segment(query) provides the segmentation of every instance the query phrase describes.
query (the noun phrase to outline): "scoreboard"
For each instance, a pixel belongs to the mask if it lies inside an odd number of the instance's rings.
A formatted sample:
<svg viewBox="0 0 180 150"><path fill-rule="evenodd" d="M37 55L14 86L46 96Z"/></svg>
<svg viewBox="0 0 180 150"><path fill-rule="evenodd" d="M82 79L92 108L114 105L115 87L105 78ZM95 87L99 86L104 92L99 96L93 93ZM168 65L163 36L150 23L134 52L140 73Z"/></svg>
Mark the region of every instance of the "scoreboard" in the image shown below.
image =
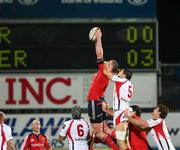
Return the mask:
<svg viewBox="0 0 180 150"><path fill-rule="evenodd" d="M103 34L102 39L105 60L114 59L120 64L120 66L129 68L135 71L156 71L158 63L158 48L157 50L158 41L157 34L158 36L157 21L136 21L132 22L124 21L119 22L107 23L108 22L100 23L14 23L0 23L0 71L16 70L17 71L32 71L47 70L51 71L56 70L87 69L96 69L97 65L96 64L95 47L93 42L88 39L88 34L91 28L98 25L101 29Z"/></svg>

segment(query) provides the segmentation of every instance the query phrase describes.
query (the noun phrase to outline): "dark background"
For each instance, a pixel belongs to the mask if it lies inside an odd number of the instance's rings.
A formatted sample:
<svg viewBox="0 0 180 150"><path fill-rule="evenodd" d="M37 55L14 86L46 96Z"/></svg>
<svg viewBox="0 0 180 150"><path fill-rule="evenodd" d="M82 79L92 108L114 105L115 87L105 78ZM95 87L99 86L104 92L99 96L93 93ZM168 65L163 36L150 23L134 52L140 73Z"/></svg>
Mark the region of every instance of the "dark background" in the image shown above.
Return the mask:
<svg viewBox="0 0 180 150"><path fill-rule="evenodd" d="M159 25L159 58L162 63L180 63L180 21L180 5L178 1L166 0L157 0L157 4L158 4L157 10Z"/></svg>
<svg viewBox="0 0 180 150"><path fill-rule="evenodd" d="M157 0L157 4L158 4L157 10L159 26L159 59L163 64L167 63L168 65L162 65L161 70L162 72L160 76L162 80L162 84L161 85L162 89L162 93L159 97L158 102L166 105L169 107L170 111L179 111L180 109L179 101L180 99L180 66L174 64L179 63L180 65L180 6L178 2L179 1L165 0ZM175 65L169 65L170 64L174 63L173 64Z"/></svg>

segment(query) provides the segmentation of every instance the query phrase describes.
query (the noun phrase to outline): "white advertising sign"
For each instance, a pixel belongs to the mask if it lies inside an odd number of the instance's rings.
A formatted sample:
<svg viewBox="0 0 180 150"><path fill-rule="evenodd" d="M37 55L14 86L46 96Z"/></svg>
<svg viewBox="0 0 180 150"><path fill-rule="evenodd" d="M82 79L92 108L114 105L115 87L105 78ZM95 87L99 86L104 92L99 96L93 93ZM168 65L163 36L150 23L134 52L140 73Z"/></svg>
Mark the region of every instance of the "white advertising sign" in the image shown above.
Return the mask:
<svg viewBox="0 0 180 150"><path fill-rule="evenodd" d="M67 140L64 142L59 142L58 143L57 138L64 121L71 119L71 115L69 114L26 114L20 115L22 114L17 114L15 115L7 115L7 119L6 123L12 128L13 142L14 140L15 147L16 149L20 149L22 145L23 141L23 140L26 136L32 132L32 121L35 119L39 119L41 123L41 133L47 135L51 145L52 145L53 148L61 148L68 147Z"/></svg>
<svg viewBox="0 0 180 150"><path fill-rule="evenodd" d="M33 120L35 118L40 120L41 124L41 133L47 135L53 148L63 148L68 146L67 141L67 140L63 142L59 142L56 140L58 136L60 130L62 126L64 121L71 119L71 114L22 114L15 114L13 115L7 115L7 119L6 123L10 125L12 129L12 132L16 149L20 148L23 141L24 137L32 132L32 129L31 124ZM166 120L169 133L170 133L171 139L175 147L180 147L180 141L179 143L180 135L180 113L169 113ZM144 119L148 119L151 117L150 113L146 113L142 115ZM151 146L156 147L155 143L153 142L151 137L149 137L149 141ZM88 120L87 115L88 114L82 114L82 116Z"/></svg>
<svg viewBox="0 0 180 150"><path fill-rule="evenodd" d="M0 74L0 109L21 109L32 108L36 109L43 108L70 108L74 105L79 105L84 108L87 108L87 103L86 99L87 95L90 85L91 81L92 73L58 73L54 74ZM132 82L134 86L134 94L132 104L137 104L141 106L146 108L155 106L157 101L157 77L156 73L134 73L133 75ZM111 105L112 103L113 82L112 84L111 81L105 94L106 99Z"/></svg>

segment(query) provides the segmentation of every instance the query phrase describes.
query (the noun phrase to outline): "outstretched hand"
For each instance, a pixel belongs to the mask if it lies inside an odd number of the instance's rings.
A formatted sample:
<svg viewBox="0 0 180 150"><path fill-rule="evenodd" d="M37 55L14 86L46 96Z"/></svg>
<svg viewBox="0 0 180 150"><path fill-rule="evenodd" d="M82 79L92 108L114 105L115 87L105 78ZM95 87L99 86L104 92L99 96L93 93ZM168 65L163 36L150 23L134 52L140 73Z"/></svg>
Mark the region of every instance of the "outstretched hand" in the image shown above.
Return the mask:
<svg viewBox="0 0 180 150"><path fill-rule="evenodd" d="M96 39L100 39L102 37L102 33L100 29L100 27L96 32Z"/></svg>

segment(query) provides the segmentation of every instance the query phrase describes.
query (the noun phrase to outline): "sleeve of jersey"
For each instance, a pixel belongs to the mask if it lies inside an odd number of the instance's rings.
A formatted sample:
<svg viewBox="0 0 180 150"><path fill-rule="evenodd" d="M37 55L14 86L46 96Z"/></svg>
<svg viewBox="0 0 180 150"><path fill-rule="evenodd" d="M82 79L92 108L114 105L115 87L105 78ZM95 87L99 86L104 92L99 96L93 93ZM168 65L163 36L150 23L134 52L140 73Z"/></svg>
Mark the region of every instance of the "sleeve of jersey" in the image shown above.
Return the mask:
<svg viewBox="0 0 180 150"><path fill-rule="evenodd" d="M65 137L67 134L68 126L66 122L65 121L60 131L59 135Z"/></svg>
<svg viewBox="0 0 180 150"><path fill-rule="evenodd" d="M48 137L46 135L46 143L45 144L46 150L49 150L51 148Z"/></svg>
<svg viewBox="0 0 180 150"><path fill-rule="evenodd" d="M123 79L117 75L113 75L112 80L112 81L117 82L124 82L126 80L124 79Z"/></svg>
<svg viewBox="0 0 180 150"><path fill-rule="evenodd" d="M149 126L149 127L153 127L161 123L161 119L160 118L156 120L152 119L147 120L147 122Z"/></svg>
<svg viewBox="0 0 180 150"><path fill-rule="evenodd" d="M13 139L12 134L11 128L9 126L5 126L7 127L5 131L6 140L8 141L9 140Z"/></svg>
<svg viewBox="0 0 180 150"><path fill-rule="evenodd" d="M97 59L97 62L99 70L103 71L104 67L104 59L103 58L101 59Z"/></svg>
<svg viewBox="0 0 180 150"><path fill-rule="evenodd" d="M97 59L97 64L100 65L98 64L103 64L104 63L104 59L102 57L101 59Z"/></svg>
<svg viewBox="0 0 180 150"><path fill-rule="evenodd" d="M22 144L21 149L22 150L27 150L29 146L29 137L28 139L29 135L25 137Z"/></svg>

